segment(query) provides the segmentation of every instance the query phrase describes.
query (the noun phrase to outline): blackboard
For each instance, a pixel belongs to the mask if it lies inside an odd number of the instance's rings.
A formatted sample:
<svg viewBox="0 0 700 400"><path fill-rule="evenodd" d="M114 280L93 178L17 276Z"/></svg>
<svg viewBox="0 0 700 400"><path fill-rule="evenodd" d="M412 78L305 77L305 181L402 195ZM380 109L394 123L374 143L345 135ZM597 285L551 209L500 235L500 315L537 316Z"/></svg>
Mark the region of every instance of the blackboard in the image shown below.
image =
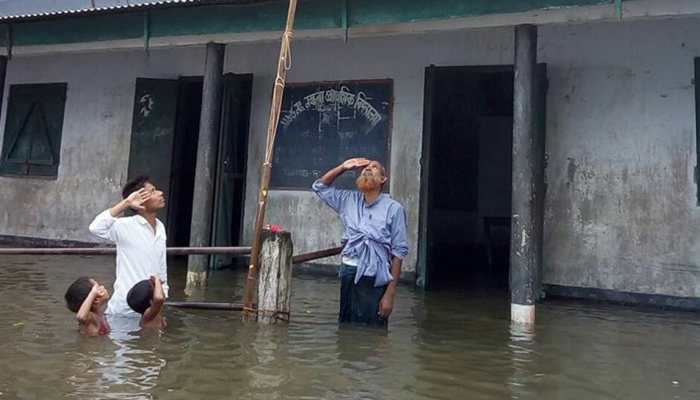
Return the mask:
<svg viewBox="0 0 700 400"><path fill-rule="evenodd" d="M380 161L388 170L393 100L393 80L364 80L305 83L293 83L286 86L277 134L270 185L272 189L309 190L313 182L326 172L348 158L361 157ZM347 173L336 180L336 187L354 188L355 173Z"/></svg>

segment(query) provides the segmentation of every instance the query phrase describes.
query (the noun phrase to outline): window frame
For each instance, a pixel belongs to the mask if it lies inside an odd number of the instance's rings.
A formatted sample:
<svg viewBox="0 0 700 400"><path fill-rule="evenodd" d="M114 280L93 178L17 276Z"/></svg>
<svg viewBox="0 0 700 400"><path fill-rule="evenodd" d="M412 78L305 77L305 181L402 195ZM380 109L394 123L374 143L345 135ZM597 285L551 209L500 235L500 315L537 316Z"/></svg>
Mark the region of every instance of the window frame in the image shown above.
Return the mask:
<svg viewBox="0 0 700 400"><path fill-rule="evenodd" d="M9 86L7 99L5 125L3 132L3 142L0 151L0 176L16 178L57 180L58 175L68 84L64 82L51 82L49 83L40 83L14 84ZM30 138L30 144L23 154L24 160L20 162L10 159L11 152L24 133L27 126L35 114L42 118L34 123L40 123L46 135L45 141L50 159L32 159L35 137ZM21 121L9 119L16 115L21 115ZM30 131L35 135L37 131Z"/></svg>

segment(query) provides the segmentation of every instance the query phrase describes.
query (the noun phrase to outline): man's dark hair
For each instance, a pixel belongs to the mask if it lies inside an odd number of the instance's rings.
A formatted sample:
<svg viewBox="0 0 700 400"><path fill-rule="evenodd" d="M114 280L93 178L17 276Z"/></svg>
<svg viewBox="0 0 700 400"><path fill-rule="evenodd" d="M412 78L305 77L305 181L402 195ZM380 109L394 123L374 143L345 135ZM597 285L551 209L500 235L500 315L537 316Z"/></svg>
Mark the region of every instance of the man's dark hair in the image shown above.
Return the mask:
<svg viewBox="0 0 700 400"><path fill-rule="evenodd" d="M146 183L150 181L150 177L143 175L145 176L139 176L126 183L124 187L123 186L122 197L125 199L134 192L144 188Z"/></svg>
<svg viewBox="0 0 700 400"><path fill-rule="evenodd" d="M144 314L146 310L150 307L154 289L153 284L150 279L143 280L135 284L129 291L127 295L127 303L131 309L140 314Z"/></svg>
<svg viewBox="0 0 700 400"><path fill-rule="evenodd" d="M389 178L389 177L387 174L386 168L384 166L381 162L377 161L380 167L380 170L382 174L386 179L381 185L381 190L384 190L384 187L387 182L388 184Z"/></svg>
<svg viewBox="0 0 700 400"><path fill-rule="evenodd" d="M65 298L66 304L69 310L75 313L78 312L82 304L88 296L91 290L93 285L89 277L80 277L70 285L65 294Z"/></svg>

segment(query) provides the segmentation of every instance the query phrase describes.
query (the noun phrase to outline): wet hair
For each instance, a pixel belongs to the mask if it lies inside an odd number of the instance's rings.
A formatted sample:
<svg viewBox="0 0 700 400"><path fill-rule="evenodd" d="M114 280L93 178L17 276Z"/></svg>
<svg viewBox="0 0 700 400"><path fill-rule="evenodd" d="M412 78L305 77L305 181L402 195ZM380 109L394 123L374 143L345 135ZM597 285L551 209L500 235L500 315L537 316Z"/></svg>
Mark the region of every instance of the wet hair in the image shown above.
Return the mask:
<svg viewBox="0 0 700 400"><path fill-rule="evenodd" d="M129 291L127 295L127 302L130 308L139 314L143 314L151 306L151 302L153 295L153 285L150 279L143 280L135 284Z"/></svg>
<svg viewBox="0 0 700 400"><path fill-rule="evenodd" d="M142 175L144 176L139 176L126 183L122 191L122 197L125 199L134 192L144 188L147 182L151 182L148 176Z"/></svg>
<svg viewBox="0 0 700 400"><path fill-rule="evenodd" d="M71 284L67 290L64 297L69 310L75 313L78 312L82 304L88 296L92 289L93 285L89 277L80 277Z"/></svg>

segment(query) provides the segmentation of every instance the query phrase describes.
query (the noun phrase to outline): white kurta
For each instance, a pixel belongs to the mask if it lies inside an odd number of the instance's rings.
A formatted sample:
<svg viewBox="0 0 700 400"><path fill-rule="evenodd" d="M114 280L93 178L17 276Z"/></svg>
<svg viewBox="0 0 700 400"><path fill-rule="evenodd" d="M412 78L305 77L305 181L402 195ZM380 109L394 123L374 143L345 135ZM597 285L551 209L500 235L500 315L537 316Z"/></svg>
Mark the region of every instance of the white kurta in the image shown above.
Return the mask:
<svg viewBox="0 0 700 400"><path fill-rule="evenodd" d="M109 301L106 313L111 314L135 314L127 304L126 297L129 290L140 281L155 276L164 281L163 288L166 298L168 294L166 246L166 234L164 225L157 219L155 232L147 220L139 215L128 217L116 218L111 215L109 210L105 210L96 217L90 225L90 232L99 237L116 243L116 277L112 295Z"/></svg>

